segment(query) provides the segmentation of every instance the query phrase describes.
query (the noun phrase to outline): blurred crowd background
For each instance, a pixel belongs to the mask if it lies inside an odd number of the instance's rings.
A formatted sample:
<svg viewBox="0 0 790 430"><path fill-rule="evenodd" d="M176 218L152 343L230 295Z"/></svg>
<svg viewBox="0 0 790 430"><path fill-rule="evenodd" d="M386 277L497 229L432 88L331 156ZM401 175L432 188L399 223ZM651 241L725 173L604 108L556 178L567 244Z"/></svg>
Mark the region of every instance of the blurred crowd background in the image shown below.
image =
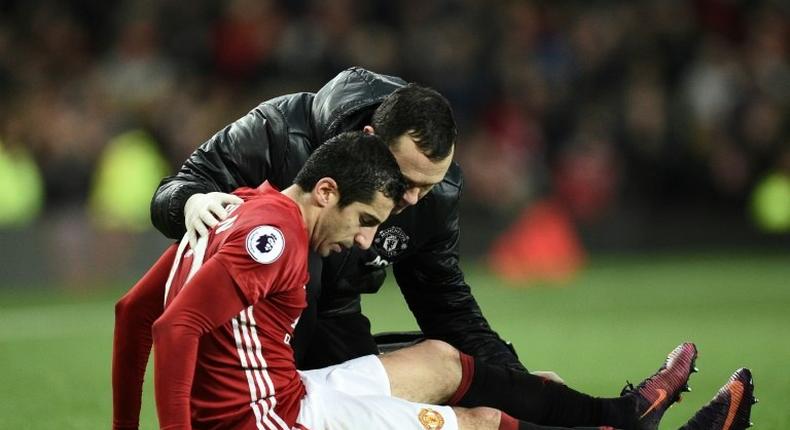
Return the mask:
<svg viewBox="0 0 790 430"><path fill-rule="evenodd" d="M577 257L587 252L669 249L752 248L788 249L790 229L790 6L786 1L707 0L597 1L367 0L267 0L193 1L0 0L0 284L55 277L77 284L98 277L140 272L166 243L150 225L147 206L160 178L173 172L200 143L265 99L290 92L315 91L341 70L356 65L436 88L451 101L460 126L457 157L467 177L462 212L462 250L469 259L514 251L513 237L523 238L527 249L555 249Z"/></svg>

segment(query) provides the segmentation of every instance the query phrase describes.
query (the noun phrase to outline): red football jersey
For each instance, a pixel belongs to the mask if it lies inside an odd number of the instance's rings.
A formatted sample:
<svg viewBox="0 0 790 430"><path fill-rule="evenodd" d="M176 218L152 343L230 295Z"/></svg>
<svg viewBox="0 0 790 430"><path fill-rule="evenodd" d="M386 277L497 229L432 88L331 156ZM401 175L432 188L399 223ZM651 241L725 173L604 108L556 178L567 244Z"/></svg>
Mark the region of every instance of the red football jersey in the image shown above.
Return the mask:
<svg viewBox="0 0 790 430"><path fill-rule="evenodd" d="M297 321L306 304L308 237L298 205L266 183L255 189L241 189L233 193L245 199L245 204L230 208L230 215L210 232L202 261L216 260L228 271L249 306L227 323L201 337L190 399L193 426L200 429L223 428L277 429L286 430L295 422L305 390L297 373L290 341ZM189 250L174 263L166 289L165 309L182 289L207 287L188 283L195 258L200 259L199 250Z"/></svg>

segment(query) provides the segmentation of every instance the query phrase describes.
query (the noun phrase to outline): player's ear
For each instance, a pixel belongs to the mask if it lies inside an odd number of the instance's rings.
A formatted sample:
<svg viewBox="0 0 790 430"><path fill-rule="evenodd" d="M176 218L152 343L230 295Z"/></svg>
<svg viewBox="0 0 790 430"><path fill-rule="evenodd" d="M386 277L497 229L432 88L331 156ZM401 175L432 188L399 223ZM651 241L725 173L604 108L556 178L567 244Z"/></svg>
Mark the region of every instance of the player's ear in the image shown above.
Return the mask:
<svg viewBox="0 0 790 430"><path fill-rule="evenodd" d="M319 180L316 184L313 190L313 196L315 200L320 207L327 207L336 204L339 200L339 192L337 184L335 180L329 177L326 177Z"/></svg>
<svg viewBox="0 0 790 430"><path fill-rule="evenodd" d="M375 132L374 128L370 125L367 125L363 127L363 132L368 135L374 135L375 133Z"/></svg>

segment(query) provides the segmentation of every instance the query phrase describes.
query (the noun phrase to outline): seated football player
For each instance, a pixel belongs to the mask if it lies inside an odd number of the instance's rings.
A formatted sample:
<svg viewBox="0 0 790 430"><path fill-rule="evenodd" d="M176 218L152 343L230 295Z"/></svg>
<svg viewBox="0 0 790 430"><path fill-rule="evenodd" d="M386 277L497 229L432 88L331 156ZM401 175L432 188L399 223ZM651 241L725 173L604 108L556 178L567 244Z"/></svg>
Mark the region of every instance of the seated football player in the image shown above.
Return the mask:
<svg viewBox="0 0 790 430"><path fill-rule="evenodd" d="M116 329L113 362L114 429L138 428L142 380L150 349L154 345L156 403L161 429L332 429L336 428L435 429L544 429L577 426L655 429L664 412L686 387L697 355L693 343L676 347L660 370L635 388L611 399L593 398L565 386L525 372L486 363L462 353L445 342L431 340L382 356L368 355L328 368L297 372L290 344L295 326L306 304L307 256L309 249L325 256L352 246L369 248L378 225L387 218L406 187L394 157L377 137L351 132L330 140L313 154L290 187L280 192L267 183L256 189L242 189L235 192L244 202L229 209L230 215L192 248L187 238L170 248L116 307ZM748 421L752 383L739 376L741 395L725 387L726 402L718 400L705 407L689 422L693 429L739 429ZM126 300L138 290L152 291L151 283L162 293L157 300ZM148 303L148 308L128 307L126 303Z"/></svg>
<svg viewBox="0 0 790 430"><path fill-rule="evenodd" d="M113 358L114 428L137 428L143 377L153 343L157 408L162 428L255 428L260 422L275 423L280 429L293 426L305 391L295 367L291 342L294 328L306 304L307 258L309 250L325 256L355 246L369 248L378 225L387 218L407 186L395 159L380 138L359 132L339 135L314 152L298 174L293 185L280 192L267 182L255 189L241 188L234 193L244 201L230 209L231 214L192 248L187 239L169 248L117 305Z"/></svg>

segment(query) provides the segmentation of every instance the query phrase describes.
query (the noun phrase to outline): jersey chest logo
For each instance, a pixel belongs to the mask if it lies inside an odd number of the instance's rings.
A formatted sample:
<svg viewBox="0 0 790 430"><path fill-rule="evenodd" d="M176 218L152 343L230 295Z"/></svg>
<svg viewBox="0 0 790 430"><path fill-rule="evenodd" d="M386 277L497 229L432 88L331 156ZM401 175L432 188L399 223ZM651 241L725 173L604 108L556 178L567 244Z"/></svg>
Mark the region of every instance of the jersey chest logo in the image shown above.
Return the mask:
<svg viewBox="0 0 790 430"><path fill-rule="evenodd" d="M397 226L393 226L381 231L380 231L374 241L377 246L386 256L391 258L400 254L407 249L409 238L401 228Z"/></svg>
<svg viewBox="0 0 790 430"><path fill-rule="evenodd" d="M256 261L262 264L269 264L274 262L282 255L285 245L284 237L281 231L275 227L266 225L257 227L248 234L246 241L246 246L248 254Z"/></svg>

